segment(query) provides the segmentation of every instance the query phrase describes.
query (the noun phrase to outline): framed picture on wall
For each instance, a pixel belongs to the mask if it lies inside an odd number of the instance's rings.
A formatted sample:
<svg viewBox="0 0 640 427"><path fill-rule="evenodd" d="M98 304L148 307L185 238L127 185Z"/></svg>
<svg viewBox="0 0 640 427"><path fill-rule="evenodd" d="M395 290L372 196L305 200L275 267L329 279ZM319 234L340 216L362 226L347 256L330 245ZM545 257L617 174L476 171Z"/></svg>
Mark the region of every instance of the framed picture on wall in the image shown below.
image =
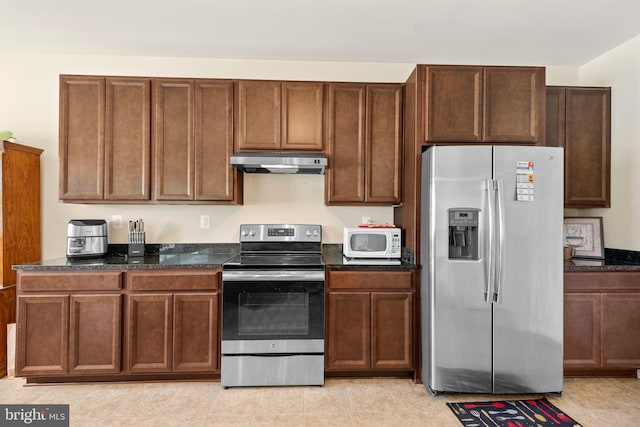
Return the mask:
<svg viewBox="0 0 640 427"><path fill-rule="evenodd" d="M572 247L575 251L574 257L579 258L587 258L604 259L603 222L602 217L564 217L563 240L564 246Z"/></svg>

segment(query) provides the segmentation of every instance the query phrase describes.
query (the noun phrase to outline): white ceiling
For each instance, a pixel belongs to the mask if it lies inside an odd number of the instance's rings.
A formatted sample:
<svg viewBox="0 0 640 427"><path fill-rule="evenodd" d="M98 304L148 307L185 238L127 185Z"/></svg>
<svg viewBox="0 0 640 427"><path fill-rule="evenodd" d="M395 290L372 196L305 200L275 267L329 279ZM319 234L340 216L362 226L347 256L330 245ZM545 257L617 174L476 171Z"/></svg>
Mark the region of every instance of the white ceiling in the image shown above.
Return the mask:
<svg viewBox="0 0 640 427"><path fill-rule="evenodd" d="M640 34L640 0L112 0L99 2L87 0L0 0L0 51L149 56L380 62L579 66L620 44Z"/></svg>

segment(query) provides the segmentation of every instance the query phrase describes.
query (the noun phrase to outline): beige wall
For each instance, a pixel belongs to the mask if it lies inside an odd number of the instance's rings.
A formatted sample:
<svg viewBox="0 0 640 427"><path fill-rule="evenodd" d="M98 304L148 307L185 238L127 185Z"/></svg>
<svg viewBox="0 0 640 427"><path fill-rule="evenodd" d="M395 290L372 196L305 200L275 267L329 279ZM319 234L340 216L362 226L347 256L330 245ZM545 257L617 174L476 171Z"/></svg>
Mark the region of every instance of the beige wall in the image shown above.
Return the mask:
<svg viewBox="0 0 640 427"><path fill-rule="evenodd" d="M580 67L579 72L579 81L581 85L612 86L612 101L611 150L612 154L611 187L611 208L583 210L577 213L581 216L603 216L605 247L632 250L640 250L640 191L638 185L640 181L640 35Z"/></svg>
<svg viewBox="0 0 640 427"><path fill-rule="evenodd" d="M103 218L111 221L113 215L122 215L125 221L140 218L145 220L148 243L218 242L238 242L238 224L255 222L318 223L323 225L325 243L341 242L343 226L356 226L365 215L377 222L393 222L393 209L389 207L324 207L324 180L322 176L284 175L249 175L245 177L245 202L244 206L98 205L64 204L58 201L58 75L63 74L89 74L110 75L297 80L391 82L404 82L415 65L410 64L285 61L222 60L218 59L25 54L4 54L0 75L0 129L12 130L20 143L45 149L42 158L42 233L44 259L65 256L66 223L73 218ZM547 69L547 84L577 84L577 68L551 67ZM126 243L125 228L116 229L110 224L110 243ZM199 226L201 213L211 215L211 228L203 231Z"/></svg>

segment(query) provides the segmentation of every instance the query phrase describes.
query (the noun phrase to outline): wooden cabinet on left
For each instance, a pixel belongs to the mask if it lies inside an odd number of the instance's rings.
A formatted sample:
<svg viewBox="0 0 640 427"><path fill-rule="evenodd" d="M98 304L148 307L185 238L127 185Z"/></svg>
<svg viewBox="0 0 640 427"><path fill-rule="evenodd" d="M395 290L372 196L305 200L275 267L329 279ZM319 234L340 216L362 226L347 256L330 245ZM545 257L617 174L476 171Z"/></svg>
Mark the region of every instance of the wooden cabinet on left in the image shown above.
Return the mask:
<svg viewBox="0 0 640 427"><path fill-rule="evenodd" d="M40 155L44 150L2 140L0 144L0 176L2 184L0 194L0 216L2 223L0 230L0 376L6 375L7 355L7 324L15 323L16 305L16 271L12 269L12 265L38 261L41 257L40 166Z"/></svg>
<svg viewBox="0 0 640 427"><path fill-rule="evenodd" d="M27 272L21 271L18 276L16 355L16 372L17 376L94 375L120 373L122 289L121 272Z"/></svg>

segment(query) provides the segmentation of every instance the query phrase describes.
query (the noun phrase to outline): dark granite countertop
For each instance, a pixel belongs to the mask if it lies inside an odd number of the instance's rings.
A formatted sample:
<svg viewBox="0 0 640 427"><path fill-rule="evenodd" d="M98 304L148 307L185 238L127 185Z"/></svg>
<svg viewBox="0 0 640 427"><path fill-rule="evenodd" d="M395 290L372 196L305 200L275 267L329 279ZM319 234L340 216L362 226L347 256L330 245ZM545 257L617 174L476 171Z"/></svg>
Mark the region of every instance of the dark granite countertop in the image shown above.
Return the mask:
<svg viewBox="0 0 640 427"><path fill-rule="evenodd" d="M384 269L387 270L398 270L415 269L416 266L413 260L413 252L403 247L401 263L400 265L356 265L350 264L348 265L343 263L342 244L323 244L323 258L326 268L333 269L345 269L376 270Z"/></svg>
<svg viewBox="0 0 640 427"><path fill-rule="evenodd" d="M14 265L12 269L25 271L44 270L111 270L144 269L199 268L220 268L223 263L239 253L239 244L145 244L145 257L128 257L126 244L110 244L107 255L95 258L85 258L71 259L64 257L26 264Z"/></svg>
<svg viewBox="0 0 640 427"><path fill-rule="evenodd" d="M640 271L640 252L634 251L615 249L605 248L605 259L584 259L574 258L565 261L564 266L565 271Z"/></svg>
<svg viewBox="0 0 640 427"><path fill-rule="evenodd" d="M110 244L107 255L101 257L91 258L69 259L65 257L52 259L26 264L14 265L12 269L25 271L48 270L118 270L141 269L203 268L221 268L223 263L240 253L240 244L145 244L145 257L127 257L127 244ZM323 244L322 249L325 266L332 269L416 269L411 251L403 250L402 265L343 265L342 244Z"/></svg>

